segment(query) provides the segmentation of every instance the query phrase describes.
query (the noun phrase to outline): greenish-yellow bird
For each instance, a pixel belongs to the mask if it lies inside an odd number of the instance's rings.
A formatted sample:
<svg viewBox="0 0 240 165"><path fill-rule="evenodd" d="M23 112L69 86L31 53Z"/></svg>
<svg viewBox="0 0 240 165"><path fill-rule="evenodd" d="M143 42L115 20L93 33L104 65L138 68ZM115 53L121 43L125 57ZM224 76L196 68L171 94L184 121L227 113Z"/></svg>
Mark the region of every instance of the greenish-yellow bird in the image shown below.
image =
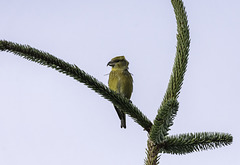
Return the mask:
<svg viewBox="0 0 240 165"><path fill-rule="evenodd" d="M129 99L130 99L133 89L133 80L131 74L128 70L128 67L129 63L125 58L124 56L118 56L114 58L106 65L113 67L109 75L108 85L110 89L120 94ZM114 106L119 117L121 121L121 128L126 128L126 114L121 110L118 107Z"/></svg>

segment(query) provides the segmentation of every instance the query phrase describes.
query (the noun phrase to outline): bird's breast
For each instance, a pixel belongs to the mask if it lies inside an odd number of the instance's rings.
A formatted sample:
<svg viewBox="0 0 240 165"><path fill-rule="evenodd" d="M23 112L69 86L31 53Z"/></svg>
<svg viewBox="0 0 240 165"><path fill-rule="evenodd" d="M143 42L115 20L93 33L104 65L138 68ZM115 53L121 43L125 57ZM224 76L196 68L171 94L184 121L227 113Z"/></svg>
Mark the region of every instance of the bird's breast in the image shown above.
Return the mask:
<svg viewBox="0 0 240 165"><path fill-rule="evenodd" d="M111 71L109 75L109 80L108 82L109 88L118 93L122 94L129 99L130 99L132 93L133 87L133 82L131 74L126 70L113 70L115 71Z"/></svg>

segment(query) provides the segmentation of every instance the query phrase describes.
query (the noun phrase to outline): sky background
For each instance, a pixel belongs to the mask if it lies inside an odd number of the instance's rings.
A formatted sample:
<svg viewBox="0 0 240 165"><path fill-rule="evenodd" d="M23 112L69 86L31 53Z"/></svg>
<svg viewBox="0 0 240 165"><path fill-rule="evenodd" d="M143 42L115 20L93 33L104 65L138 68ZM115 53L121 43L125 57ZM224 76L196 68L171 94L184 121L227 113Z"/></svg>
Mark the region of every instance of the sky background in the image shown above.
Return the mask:
<svg viewBox="0 0 240 165"><path fill-rule="evenodd" d="M132 101L150 120L154 119L165 92L171 72L176 50L176 21L170 1L150 0L69 0L65 1L49 0L36 1L30 0L0 0L1 23L0 30L0 39L26 44L49 53L68 62L76 65L107 85L109 69L106 65L110 59L123 54L130 63L129 70L133 74L134 86ZM127 122L127 129L120 129L120 122L112 104L79 82L52 69L23 59L10 53L0 52L0 165L77 165L81 164L116 165L138 165L144 163L147 134L141 127L128 117ZM240 79L239 75L240 65L239 46L240 30L240 1L236 0L204 0L198 1L184 0L189 22L191 40L189 62L184 82L179 99L180 105L178 113L169 135L192 132L223 132L232 134L234 138L232 145L211 151L198 152L182 156L163 154L160 160L160 165L191 164L200 165L204 164L233 165L240 161L239 152L240 144L239 119L240 113L239 105Z"/></svg>

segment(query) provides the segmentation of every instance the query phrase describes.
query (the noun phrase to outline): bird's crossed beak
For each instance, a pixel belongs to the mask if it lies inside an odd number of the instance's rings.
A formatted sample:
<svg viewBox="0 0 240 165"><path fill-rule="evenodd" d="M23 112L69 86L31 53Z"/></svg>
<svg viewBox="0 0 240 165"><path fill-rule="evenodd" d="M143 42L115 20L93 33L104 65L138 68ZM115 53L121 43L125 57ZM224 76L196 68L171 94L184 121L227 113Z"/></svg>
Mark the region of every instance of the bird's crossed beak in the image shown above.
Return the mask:
<svg viewBox="0 0 240 165"><path fill-rule="evenodd" d="M109 62L108 62L107 66L112 66L112 68L115 64L116 63L111 61Z"/></svg>

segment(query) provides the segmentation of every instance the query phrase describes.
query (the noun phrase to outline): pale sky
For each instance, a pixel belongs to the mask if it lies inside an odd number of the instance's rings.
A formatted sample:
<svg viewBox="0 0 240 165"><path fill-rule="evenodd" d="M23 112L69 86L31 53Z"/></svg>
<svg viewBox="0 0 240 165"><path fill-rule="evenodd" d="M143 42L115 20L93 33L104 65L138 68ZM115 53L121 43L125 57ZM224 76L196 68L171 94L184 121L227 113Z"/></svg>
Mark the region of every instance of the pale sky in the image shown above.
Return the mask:
<svg viewBox="0 0 240 165"><path fill-rule="evenodd" d="M30 0L0 0L0 7L1 23L0 30L0 38L22 44L26 44L49 53L68 62L76 65L107 85L109 69L106 65L111 58L123 54L130 63L129 70L133 74L134 86L132 101L150 120L154 120L166 89L173 63L176 49L176 21L170 1L150 0L69 0L65 1L49 0L36 1ZM77 165L81 164L90 165L138 165L144 163L147 135L140 126L127 116L127 129L120 129L120 122L112 104L79 82L52 69L26 60L10 53L0 52L0 152L0 165ZM169 135L192 132L223 132L232 134L234 138L233 145L209 151L198 152L182 156L163 154L160 160L161 165L189 164L200 165L227 165L234 165L240 161L239 152L240 144L239 119L240 113L239 105L240 79L239 75L240 65L239 49L240 27L240 2L236 0L204 0L198 1L184 0L189 22L191 40L189 62L184 82L179 99L180 105L178 113Z"/></svg>

